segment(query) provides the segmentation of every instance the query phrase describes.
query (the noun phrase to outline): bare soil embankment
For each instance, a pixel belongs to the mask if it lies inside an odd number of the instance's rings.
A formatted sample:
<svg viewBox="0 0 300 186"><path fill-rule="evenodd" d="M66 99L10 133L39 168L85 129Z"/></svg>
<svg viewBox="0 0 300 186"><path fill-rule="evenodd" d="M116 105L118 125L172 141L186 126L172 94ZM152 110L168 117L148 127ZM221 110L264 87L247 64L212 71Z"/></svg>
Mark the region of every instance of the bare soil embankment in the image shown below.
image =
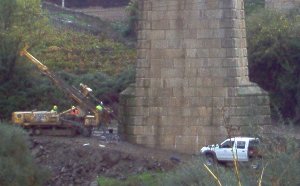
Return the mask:
<svg viewBox="0 0 300 186"><path fill-rule="evenodd" d="M119 179L125 179L129 176L147 171L167 171L173 169L178 165L193 158L189 155L184 155L168 151L153 149L127 143L128 142L107 142L103 141L98 137L87 138L77 137L60 137L40 136L38 137L32 137L31 151L37 163L41 166L48 169L51 175L51 176L46 185L52 186L75 185L81 186L90 185L96 180L97 176L102 176L111 177Z"/></svg>

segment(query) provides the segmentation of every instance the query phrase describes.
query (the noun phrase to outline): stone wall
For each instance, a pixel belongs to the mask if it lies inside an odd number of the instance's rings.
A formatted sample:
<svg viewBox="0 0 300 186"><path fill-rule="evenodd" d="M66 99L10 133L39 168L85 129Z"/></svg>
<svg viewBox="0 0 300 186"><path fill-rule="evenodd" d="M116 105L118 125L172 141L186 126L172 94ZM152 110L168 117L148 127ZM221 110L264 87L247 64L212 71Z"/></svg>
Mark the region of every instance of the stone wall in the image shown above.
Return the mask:
<svg viewBox="0 0 300 186"><path fill-rule="evenodd" d="M280 10L284 10L299 9L300 7L300 0L265 0L266 9L267 8L268 8Z"/></svg>
<svg viewBox="0 0 300 186"><path fill-rule="evenodd" d="M231 135L242 135L244 128L249 125L258 125L262 126L270 124L270 117L269 100L267 94L254 84L249 82L248 73L247 50L244 14L244 5L242 0L142 0L139 5L142 11L139 24L138 39L138 54L136 74L136 83L122 93L121 105L122 124L119 130L129 142L165 149L170 149L188 153L196 153L202 145L218 142L229 135L227 129L231 128Z"/></svg>

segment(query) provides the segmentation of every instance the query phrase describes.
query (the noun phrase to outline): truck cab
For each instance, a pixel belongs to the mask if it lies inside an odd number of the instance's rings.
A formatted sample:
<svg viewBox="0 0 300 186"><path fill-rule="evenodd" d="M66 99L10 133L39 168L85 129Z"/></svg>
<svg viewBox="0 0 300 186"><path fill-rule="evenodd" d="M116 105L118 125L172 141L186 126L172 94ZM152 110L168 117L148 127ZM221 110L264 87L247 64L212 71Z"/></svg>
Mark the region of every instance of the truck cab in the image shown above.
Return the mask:
<svg viewBox="0 0 300 186"><path fill-rule="evenodd" d="M225 162L232 161L236 160L240 162L246 162L256 156L258 152L257 147L259 143L259 139L258 138L248 137L234 137L225 140L220 144L213 145L209 145L201 148L200 153L212 161Z"/></svg>

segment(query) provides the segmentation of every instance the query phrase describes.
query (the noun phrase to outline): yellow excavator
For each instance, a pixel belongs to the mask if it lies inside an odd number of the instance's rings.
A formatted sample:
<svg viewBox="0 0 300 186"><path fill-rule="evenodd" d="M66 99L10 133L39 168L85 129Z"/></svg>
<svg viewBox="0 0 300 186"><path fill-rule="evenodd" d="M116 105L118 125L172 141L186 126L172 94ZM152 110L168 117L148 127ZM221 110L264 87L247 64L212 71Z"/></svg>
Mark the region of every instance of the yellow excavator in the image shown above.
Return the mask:
<svg viewBox="0 0 300 186"><path fill-rule="evenodd" d="M20 126L28 130L30 134L37 135L43 134L44 135L74 135L79 133L85 136L90 136L92 131L92 127L100 127L100 124L104 126L109 123L111 118L110 109L106 108L102 105L105 108L101 111L97 110L96 105L103 103L92 94L92 90L88 86L81 83L80 86L80 90L68 84L48 69L48 67L43 64L33 56L27 51L28 47L26 46L19 54L28 58L37 68L41 72L45 75L76 104L80 114L75 117L70 117L70 113L71 109L59 113L51 111L20 111L12 113L12 123Z"/></svg>

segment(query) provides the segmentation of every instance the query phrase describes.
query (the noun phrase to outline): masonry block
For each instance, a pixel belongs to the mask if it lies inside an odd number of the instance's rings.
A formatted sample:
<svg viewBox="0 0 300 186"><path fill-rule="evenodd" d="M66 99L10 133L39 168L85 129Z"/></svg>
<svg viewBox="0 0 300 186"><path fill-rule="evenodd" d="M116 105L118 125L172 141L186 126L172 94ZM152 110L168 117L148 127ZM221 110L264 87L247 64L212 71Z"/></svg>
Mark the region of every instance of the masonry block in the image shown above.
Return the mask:
<svg viewBox="0 0 300 186"><path fill-rule="evenodd" d="M120 100L121 128L122 135L130 142L152 147L168 149L186 153L196 153L202 145L220 142L229 135L242 135L244 131L240 129L250 125L259 125L259 128L267 128L270 123L270 111L268 94L262 90L255 84L249 81L244 9L244 0L166 0L162 1L154 0L140 0L141 14L138 35L138 49L136 75L136 83L123 92ZM229 126L235 128L233 133L227 130Z"/></svg>

